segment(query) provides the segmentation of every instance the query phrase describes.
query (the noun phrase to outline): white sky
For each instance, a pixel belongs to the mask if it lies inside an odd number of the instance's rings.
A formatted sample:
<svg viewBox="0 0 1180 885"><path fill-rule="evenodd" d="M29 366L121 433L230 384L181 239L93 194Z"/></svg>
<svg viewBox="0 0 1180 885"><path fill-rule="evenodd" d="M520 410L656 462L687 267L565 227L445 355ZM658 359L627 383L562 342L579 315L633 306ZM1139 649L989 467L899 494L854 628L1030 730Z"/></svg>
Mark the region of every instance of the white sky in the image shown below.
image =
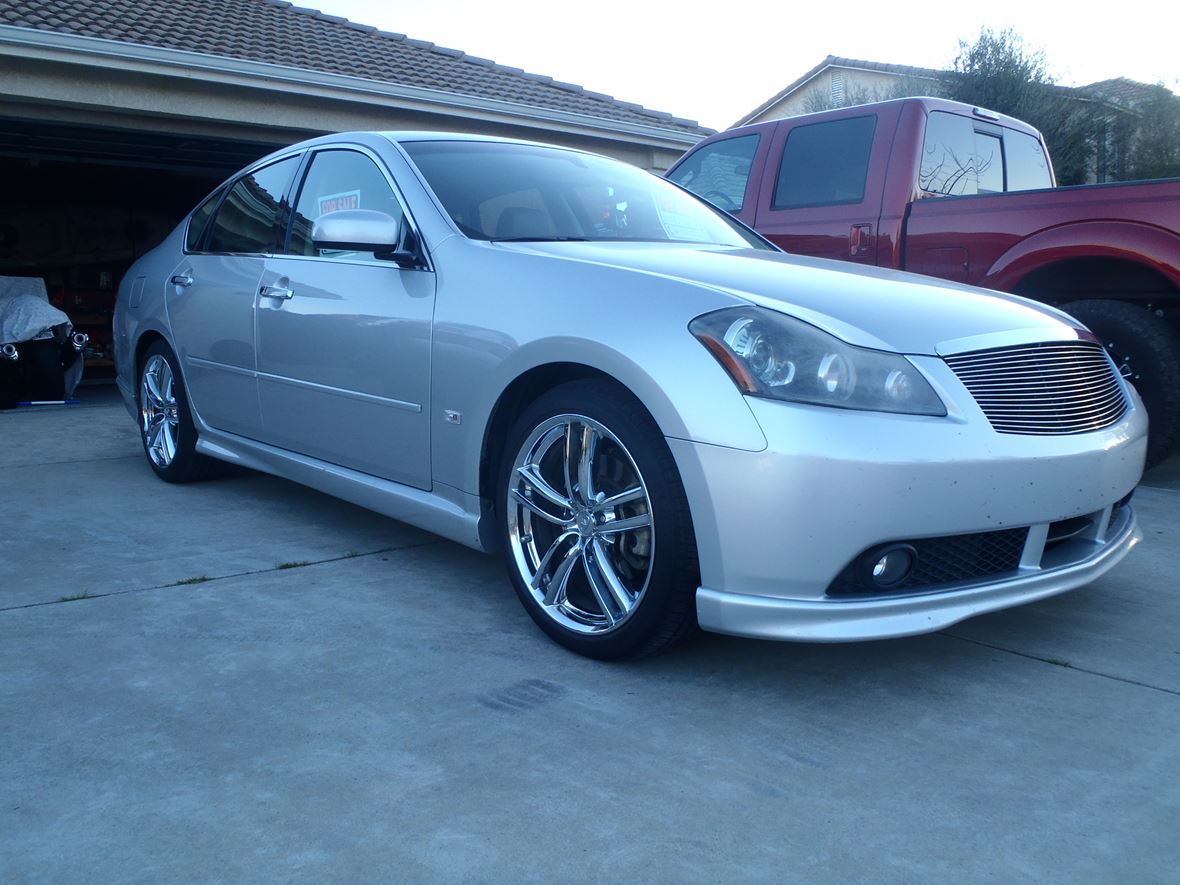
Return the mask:
<svg viewBox="0 0 1180 885"><path fill-rule="evenodd" d="M1078 85L1120 76L1180 89L1180 65L1175 46L1180 27L1180 6L1173 0L1093 4L1016 0L989 0L985 3L889 2L760 0L662 3L645 0L596 0L575 4L519 0L295 0L302 5L517 67L723 129L830 55L935 68L949 66L961 38L971 42L985 25L997 30L1012 27L1023 36L1028 47L1045 51L1050 71L1063 85Z"/></svg>

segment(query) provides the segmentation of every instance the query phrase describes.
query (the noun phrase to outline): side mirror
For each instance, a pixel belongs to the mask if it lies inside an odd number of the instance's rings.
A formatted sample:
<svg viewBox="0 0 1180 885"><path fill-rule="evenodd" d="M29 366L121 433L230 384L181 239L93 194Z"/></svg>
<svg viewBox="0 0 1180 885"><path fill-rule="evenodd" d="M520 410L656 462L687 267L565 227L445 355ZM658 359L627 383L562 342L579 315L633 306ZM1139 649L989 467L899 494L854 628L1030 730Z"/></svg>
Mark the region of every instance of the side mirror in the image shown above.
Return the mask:
<svg viewBox="0 0 1180 885"><path fill-rule="evenodd" d="M411 252L399 250L403 235L404 220L379 211L358 209L332 211L321 216L313 223L312 236L313 244L318 249L372 252L378 259L391 260L402 266L413 266L417 261L417 256Z"/></svg>

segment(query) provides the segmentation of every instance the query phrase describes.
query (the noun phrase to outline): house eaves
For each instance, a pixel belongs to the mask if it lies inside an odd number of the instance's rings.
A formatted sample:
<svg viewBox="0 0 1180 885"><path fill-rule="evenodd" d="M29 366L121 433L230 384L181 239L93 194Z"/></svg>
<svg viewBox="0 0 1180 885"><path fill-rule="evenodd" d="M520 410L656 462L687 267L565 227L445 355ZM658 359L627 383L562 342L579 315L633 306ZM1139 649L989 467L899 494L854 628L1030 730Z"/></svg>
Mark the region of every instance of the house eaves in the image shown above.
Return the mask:
<svg viewBox="0 0 1180 885"><path fill-rule="evenodd" d="M427 113L463 120L545 128L570 134L681 151L697 142L712 130L686 131L629 121L596 117L530 104L341 74L163 47L0 24L0 54L66 65L97 67L138 74L180 78L291 95L361 103Z"/></svg>

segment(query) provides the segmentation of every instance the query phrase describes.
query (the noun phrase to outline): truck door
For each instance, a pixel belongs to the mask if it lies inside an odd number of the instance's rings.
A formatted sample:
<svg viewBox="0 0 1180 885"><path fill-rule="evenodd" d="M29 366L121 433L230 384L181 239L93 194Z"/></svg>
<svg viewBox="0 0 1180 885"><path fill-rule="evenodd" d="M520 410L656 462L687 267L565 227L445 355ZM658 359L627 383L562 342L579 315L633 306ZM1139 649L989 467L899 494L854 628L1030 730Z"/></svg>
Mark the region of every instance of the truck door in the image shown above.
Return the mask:
<svg viewBox="0 0 1180 885"><path fill-rule="evenodd" d="M755 227L765 236L788 252L869 264L877 264L878 230L886 162L871 163L878 132L878 113L852 108L847 113L817 122L798 125L785 121L777 127L768 152L767 169L761 184ZM880 155L888 157L888 145L884 145Z"/></svg>
<svg viewBox="0 0 1180 885"><path fill-rule="evenodd" d="M770 135L764 135L757 127L740 129L698 147L684 157L667 175L670 180L688 189L752 227L755 222L755 212L760 176L751 171L763 169Z"/></svg>

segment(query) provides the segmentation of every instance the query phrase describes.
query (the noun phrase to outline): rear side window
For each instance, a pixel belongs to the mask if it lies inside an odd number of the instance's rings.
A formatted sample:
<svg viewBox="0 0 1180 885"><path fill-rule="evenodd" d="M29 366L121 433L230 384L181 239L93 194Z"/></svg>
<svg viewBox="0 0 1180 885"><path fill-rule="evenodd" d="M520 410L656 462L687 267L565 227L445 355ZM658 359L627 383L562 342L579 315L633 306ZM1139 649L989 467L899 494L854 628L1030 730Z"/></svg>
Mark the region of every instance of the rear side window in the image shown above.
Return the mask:
<svg viewBox="0 0 1180 885"><path fill-rule="evenodd" d="M283 198L298 163L298 157L291 157L255 171L238 180L219 207L210 232L207 250L211 252L250 253L263 253L273 251L277 240L278 224Z"/></svg>
<svg viewBox="0 0 1180 885"><path fill-rule="evenodd" d="M186 234L186 250L191 252L197 250L209 221L223 192L219 189L195 210L192 214Z"/></svg>
<svg viewBox="0 0 1180 885"><path fill-rule="evenodd" d="M774 209L800 208L810 206L859 203L863 201L877 117L871 115L805 125L794 128L789 134L780 166L773 204Z"/></svg>
<svg viewBox="0 0 1180 885"><path fill-rule="evenodd" d="M1007 190L1012 191L1046 188L1052 187L1052 179L1047 159L1041 142L1033 136L1010 129L1004 129L1003 136L1005 154L1007 161Z"/></svg>
<svg viewBox="0 0 1180 885"><path fill-rule="evenodd" d="M737 212L743 210L745 191L760 137L757 133L714 142L699 149L669 175L669 179L707 200L723 210Z"/></svg>

